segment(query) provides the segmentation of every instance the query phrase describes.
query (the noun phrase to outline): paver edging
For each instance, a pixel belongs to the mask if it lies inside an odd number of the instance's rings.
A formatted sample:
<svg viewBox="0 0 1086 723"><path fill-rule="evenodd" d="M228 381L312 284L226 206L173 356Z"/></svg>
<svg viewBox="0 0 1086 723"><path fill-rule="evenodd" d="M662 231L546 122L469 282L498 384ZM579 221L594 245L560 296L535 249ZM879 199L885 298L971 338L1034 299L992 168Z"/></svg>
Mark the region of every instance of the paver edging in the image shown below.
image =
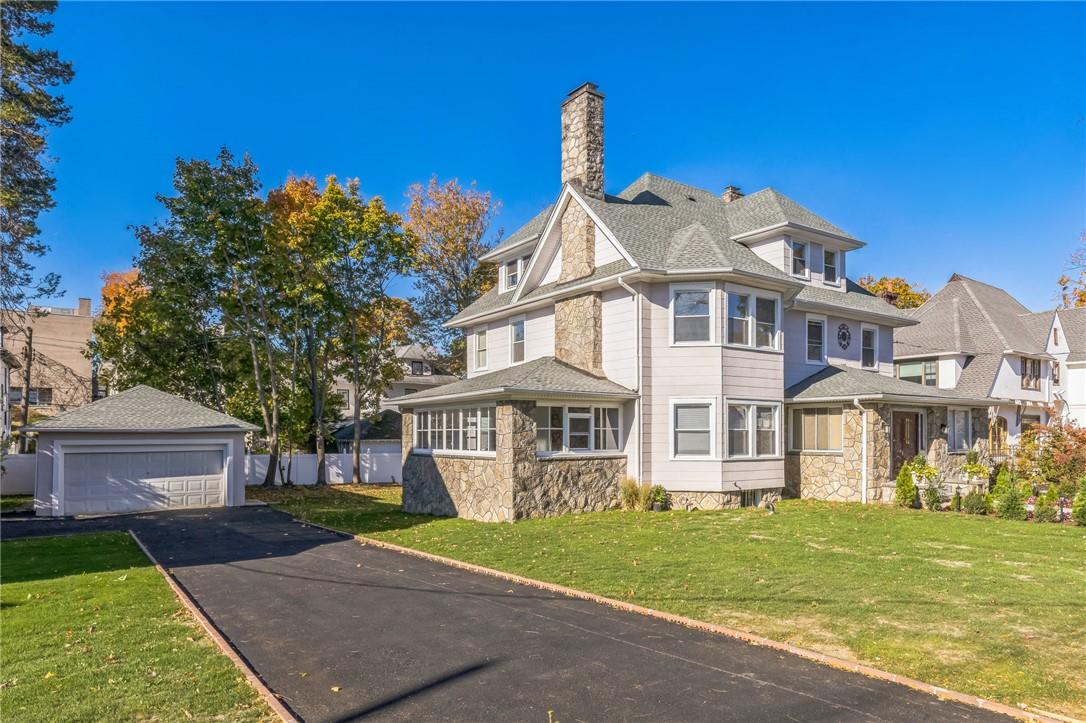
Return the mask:
<svg viewBox="0 0 1086 723"><path fill-rule="evenodd" d="M624 601L475 564L360 535L354 534L316 523L295 518L299 523L349 537L361 543L425 559L472 572L488 575L516 583L608 606L620 610L663 620L692 628L741 640L748 643L785 652L821 664L885 681L895 683L936 696L941 699L950 700L1033 723L1066 723L1075 719L1056 718L938 686L862 664L760 636L736 629L645 607Z"/></svg>
<svg viewBox="0 0 1086 723"><path fill-rule="evenodd" d="M249 664L203 612L195 601L167 569L161 565L132 529L128 529L129 534L148 559L165 579L177 598L211 638L216 645L234 664L243 674L247 682L284 723L301 723L300 719L295 716L269 688Z"/></svg>

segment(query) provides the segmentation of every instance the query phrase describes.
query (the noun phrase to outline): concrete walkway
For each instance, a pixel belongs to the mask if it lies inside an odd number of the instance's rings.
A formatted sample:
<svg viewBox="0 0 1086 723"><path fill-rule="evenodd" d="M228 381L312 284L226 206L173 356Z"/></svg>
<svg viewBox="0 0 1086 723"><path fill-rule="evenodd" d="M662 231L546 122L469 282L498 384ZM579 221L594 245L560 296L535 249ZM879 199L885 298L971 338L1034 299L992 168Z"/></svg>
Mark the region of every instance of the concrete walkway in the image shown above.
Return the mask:
<svg viewBox="0 0 1086 723"><path fill-rule="evenodd" d="M269 507L251 507L149 514L85 521L24 521L3 524L2 537L132 528L175 576L282 700L305 721L392 720L641 721L1007 721L994 714L731 639L377 548L299 523Z"/></svg>

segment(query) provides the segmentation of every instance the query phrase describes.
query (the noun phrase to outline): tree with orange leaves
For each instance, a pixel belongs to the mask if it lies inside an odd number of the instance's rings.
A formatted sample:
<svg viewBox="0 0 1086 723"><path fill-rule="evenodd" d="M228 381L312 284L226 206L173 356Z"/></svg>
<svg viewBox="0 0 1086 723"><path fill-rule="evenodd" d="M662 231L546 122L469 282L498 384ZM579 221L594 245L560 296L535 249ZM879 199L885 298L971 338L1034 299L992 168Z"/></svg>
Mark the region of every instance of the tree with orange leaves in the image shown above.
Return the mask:
<svg viewBox="0 0 1086 723"><path fill-rule="evenodd" d="M1063 274L1058 281L1061 288L1061 300L1064 308L1077 308L1086 307L1086 231L1079 236L1083 246L1071 255L1069 267L1067 273Z"/></svg>
<svg viewBox="0 0 1086 723"><path fill-rule="evenodd" d="M921 306L931 297L930 293L918 285L912 283L901 277L889 277L883 276L876 280L872 275L866 275L858 279L857 283L862 287L873 294L882 298L889 303L901 309L913 308Z"/></svg>

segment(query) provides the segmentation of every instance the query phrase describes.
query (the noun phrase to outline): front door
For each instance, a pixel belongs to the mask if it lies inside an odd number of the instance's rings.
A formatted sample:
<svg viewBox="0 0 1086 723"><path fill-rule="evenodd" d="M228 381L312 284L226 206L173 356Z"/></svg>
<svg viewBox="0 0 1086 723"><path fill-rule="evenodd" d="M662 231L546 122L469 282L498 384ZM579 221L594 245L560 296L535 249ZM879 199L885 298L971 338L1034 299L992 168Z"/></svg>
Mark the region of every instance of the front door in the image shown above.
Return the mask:
<svg viewBox="0 0 1086 723"><path fill-rule="evenodd" d="M892 474L895 478L903 465L913 459L920 451L919 437L920 425L920 413L894 411L892 417L891 453L892 457Z"/></svg>

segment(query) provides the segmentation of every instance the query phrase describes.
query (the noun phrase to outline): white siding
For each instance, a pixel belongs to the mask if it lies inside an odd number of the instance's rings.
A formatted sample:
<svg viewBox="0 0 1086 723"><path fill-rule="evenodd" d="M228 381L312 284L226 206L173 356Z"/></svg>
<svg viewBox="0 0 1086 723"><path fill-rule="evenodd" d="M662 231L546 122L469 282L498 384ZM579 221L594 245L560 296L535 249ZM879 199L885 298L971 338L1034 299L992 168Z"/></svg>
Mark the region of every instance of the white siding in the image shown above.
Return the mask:
<svg viewBox="0 0 1086 723"><path fill-rule="evenodd" d="M638 384L636 346L637 342L636 323L636 305L628 292L621 288L615 288L602 291L602 354L603 368L607 378L631 389L636 389Z"/></svg>
<svg viewBox="0 0 1086 723"><path fill-rule="evenodd" d="M620 252L611 242L597 225L595 228L595 266L600 267L612 262L620 260L624 258Z"/></svg>
<svg viewBox="0 0 1086 723"><path fill-rule="evenodd" d="M549 263L545 272L541 280L540 285L544 285L557 282L560 276L562 257L560 245L557 249L553 258Z"/></svg>
<svg viewBox="0 0 1086 723"><path fill-rule="evenodd" d="M775 267L787 273L791 273L788 264L790 258L788 254L787 243L787 237L783 236L753 243L749 246L755 254Z"/></svg>
<svg viewBox="0 0 1086 723"><path fill-rule="evenodd" d="M1086 427L1086 366L1075 366L1062 369L1062 379L1066 389L1066 398L1068 402L1067 414L1069 418L1077 422L1079 426Z"/></svg>
<svg viewBox="0 0 1086 723"><path fill-rule="evenodd" d="M554 325L554 305L527 312L525 316L525 337L526 341L525 356L525 361L547 356L554 356L555 352Z"/></svg>

